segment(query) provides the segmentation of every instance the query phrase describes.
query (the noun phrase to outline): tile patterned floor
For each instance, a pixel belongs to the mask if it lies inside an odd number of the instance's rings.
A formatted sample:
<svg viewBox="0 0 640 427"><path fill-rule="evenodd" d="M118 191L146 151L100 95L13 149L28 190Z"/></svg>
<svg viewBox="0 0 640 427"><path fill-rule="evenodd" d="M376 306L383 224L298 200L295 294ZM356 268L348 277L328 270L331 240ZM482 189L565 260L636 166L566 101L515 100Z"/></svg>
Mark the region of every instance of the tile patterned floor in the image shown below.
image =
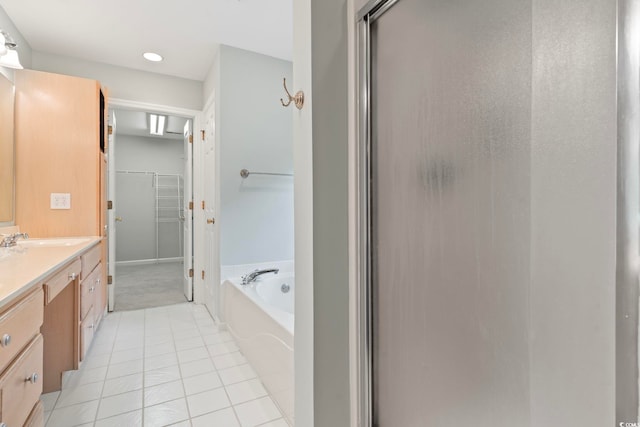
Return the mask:
<svg viewBox="0 0 640 427"><path fill-rule="evenodd" d="M186 427L289 427L274 403L228 332L219 331L204 306L185 303L169 306L133 311L111 313L103 320L86 359L80 369L65 376L62 391L43 395L42 399L45 409L46 427L92 426L97 427L175 426Z"/></svg>

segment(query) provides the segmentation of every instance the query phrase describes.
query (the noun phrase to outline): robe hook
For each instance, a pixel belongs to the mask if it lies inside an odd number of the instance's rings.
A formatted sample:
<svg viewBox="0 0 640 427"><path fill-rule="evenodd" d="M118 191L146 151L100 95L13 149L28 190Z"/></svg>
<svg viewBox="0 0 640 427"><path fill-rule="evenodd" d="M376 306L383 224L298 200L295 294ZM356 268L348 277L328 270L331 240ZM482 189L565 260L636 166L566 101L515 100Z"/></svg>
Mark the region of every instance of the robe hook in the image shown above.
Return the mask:
<svg viewBox="0 0 640 427"><path fill-rule="evenodd" d="M281 97L280 101L284 107L288 107L293 100L295 106L300 110L301 110L304 104L304 94L302 91L298 91L293 97L287 89L286 82L286 78L283 78L283 85L289 101L285 102Z"/></svg>

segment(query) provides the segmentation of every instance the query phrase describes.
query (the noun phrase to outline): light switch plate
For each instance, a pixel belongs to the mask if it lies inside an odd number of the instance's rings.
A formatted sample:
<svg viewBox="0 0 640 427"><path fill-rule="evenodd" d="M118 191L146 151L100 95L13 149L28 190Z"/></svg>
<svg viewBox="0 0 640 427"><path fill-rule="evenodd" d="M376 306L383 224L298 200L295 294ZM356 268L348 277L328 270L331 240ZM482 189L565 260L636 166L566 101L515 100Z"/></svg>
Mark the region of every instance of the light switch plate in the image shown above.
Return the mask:
<svg viewBox="0 0 640 427"><path fill-rule="evenodd" d="M71 209L71 197L70 193L51 193L50 208L60 210L65 210Z"/></svg>

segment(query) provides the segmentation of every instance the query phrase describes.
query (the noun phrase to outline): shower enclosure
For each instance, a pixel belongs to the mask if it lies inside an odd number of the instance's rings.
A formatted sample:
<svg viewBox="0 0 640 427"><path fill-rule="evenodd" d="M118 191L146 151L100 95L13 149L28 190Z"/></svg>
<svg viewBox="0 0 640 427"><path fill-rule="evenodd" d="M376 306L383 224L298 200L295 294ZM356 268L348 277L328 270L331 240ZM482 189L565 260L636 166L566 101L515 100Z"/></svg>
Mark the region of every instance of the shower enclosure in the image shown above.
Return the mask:
<svg viewBox="0 0 640 427"><path fill-rule="evenodd" d="M182 174L163 174L152 171L116 171L117 196L116 205L117 210L116 247L116 262L182 261L183 253L184 196L183 198L184 184Z"/></svg>
<svg viewBox="0 0 640 427"><path fill-rule="evenodd" d="M372 0L358 13L359 115L358 193L359 243L358 335L359 403L361 425L378 427L511 426L532 427L574 425L597 427L637 421L638 239L638 148L639 134L638 57L640 4L636 1L585 0L560 2L548 0Z"/></svg>

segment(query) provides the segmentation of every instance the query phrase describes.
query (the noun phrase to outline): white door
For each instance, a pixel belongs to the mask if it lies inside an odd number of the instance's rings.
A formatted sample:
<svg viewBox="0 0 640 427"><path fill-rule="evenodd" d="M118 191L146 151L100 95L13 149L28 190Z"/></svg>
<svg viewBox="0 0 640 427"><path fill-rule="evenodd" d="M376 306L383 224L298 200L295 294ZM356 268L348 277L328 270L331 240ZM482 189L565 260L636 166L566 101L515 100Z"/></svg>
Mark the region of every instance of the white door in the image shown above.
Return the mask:
<svg viewBox="0 0 640 427"><path fill-rule="evenodd" d="M183 221L184 243L183 282L184 294L188 301L193 301L193 209L190 209L190 204L193 200L193 144L189 141L193 141L192 120L188 120L184 128L184 195L183 212L180 219Z"/></svg>
<svg viewBox="0 0 640 427"><path fill-rule="evenodd" d="M204 242L204 269L202 273L205 297L205 305L214 318L219 318L220 282L219 284L219 259L216 238L218 225L215 220L216 208L216 158L215 135L215 108L211 107L205 114L205 138L203 142L203 168L204 172L203 195L205 225Z"/></svg>
<svg viewBox="0 0 640 427"><path fill-rule="evenodd" d="M108 284L108 311L113 311L115 302L116 270L116 238L115 215L115 206L108 210L107 220L108 228L108 254L107 267L108 275L111 279L111 283ZM116 113L112 111L111 129L109 136L107 158L108 183L107 188L107 198L112 204L115 203L116 172L115 157Z"/></svg>

